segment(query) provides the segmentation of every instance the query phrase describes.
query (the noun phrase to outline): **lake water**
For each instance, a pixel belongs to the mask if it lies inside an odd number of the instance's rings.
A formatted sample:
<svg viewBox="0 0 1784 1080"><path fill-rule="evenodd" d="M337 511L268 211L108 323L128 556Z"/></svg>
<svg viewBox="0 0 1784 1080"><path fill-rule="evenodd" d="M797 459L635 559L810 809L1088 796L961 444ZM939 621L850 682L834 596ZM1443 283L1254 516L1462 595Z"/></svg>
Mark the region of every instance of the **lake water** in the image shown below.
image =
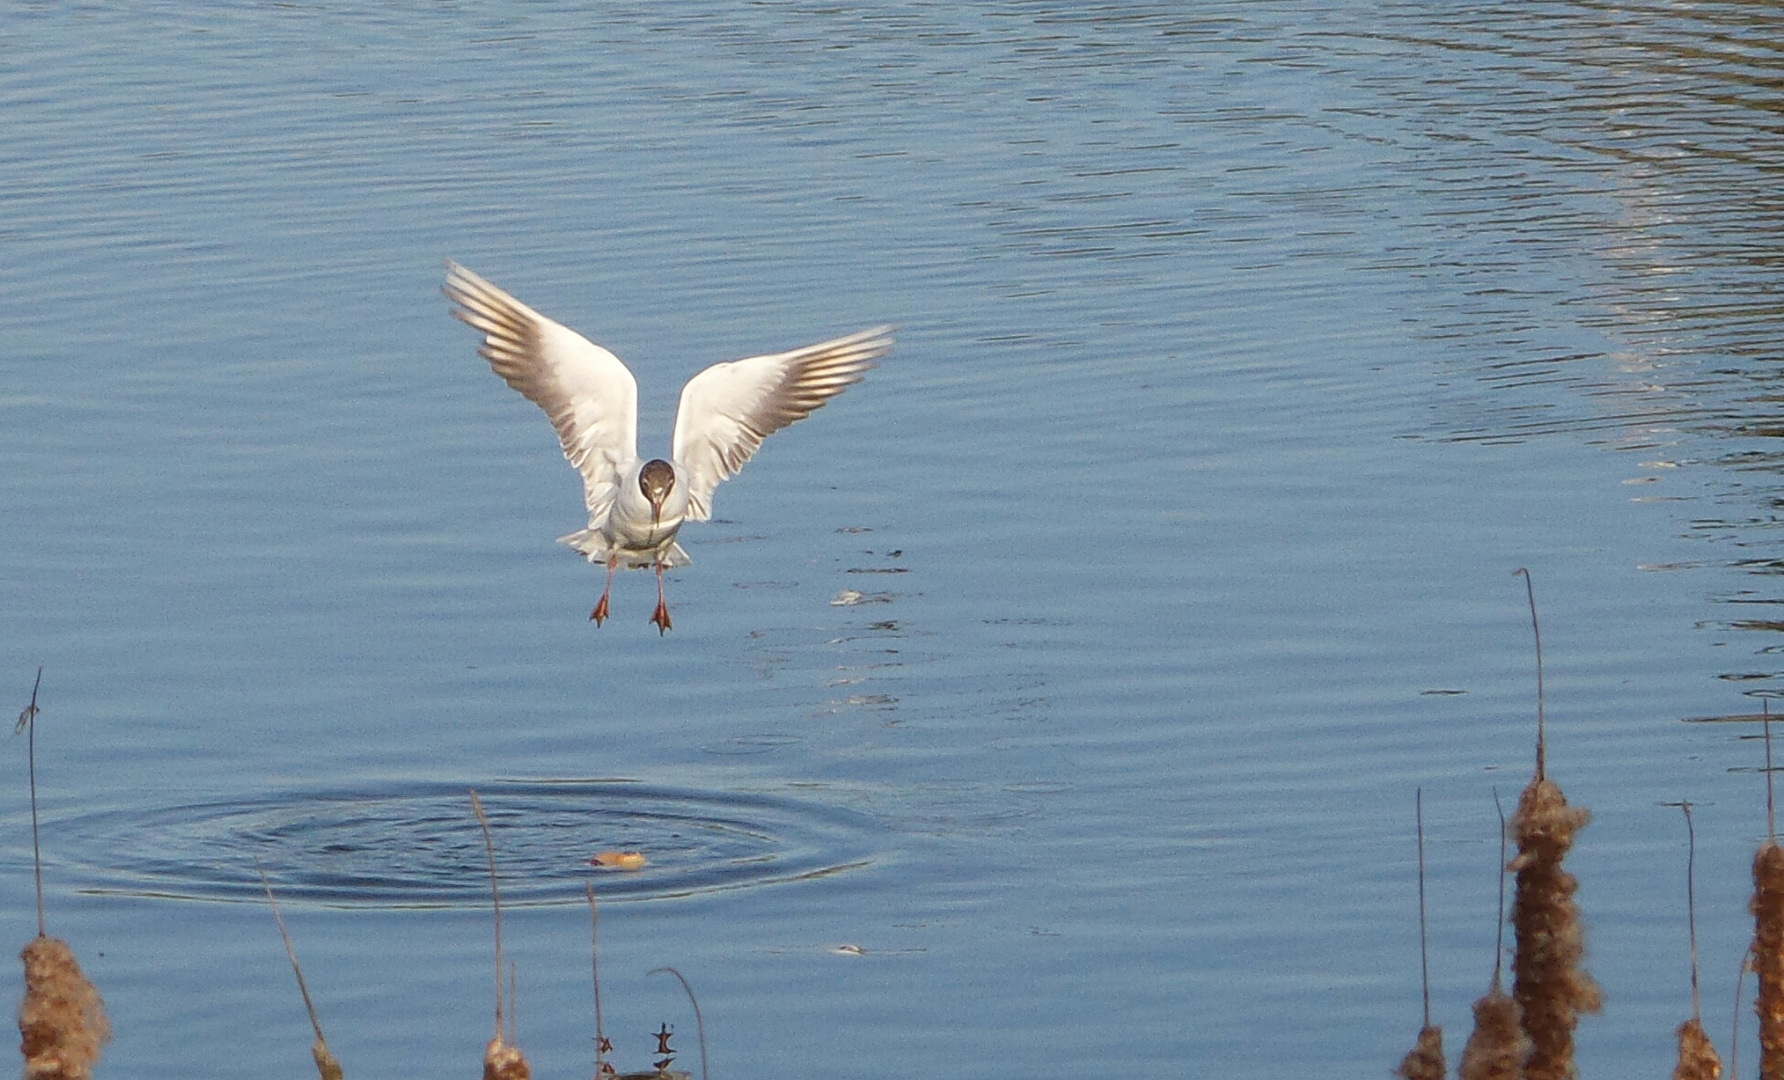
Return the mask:
<svg viewBox="0 0 1784 1080"><path fill-rule="evenodd" d="M663 1021L694 1068L693 1019L666 964L700 993L714 1076L1385 1075L1420 1026L1413 792L1425 791L1433 1012L1457 1054L1493 965L1497 793L1509 803L1529 776L1536 700L1522 567L1531 568L1543 620L1551 776L1596 816L1572 858L1606 1010L1579 1028L1584 1075L1664 1075L1688 1001L1683 798L1699 803L1697 900L1707 1026L1725 1052L1763 795L1753 725L1684 722L1753 712L1783 670L1780 395L1784 14L1757 4L973 4L694 3L671 5L14 5L0 41L0 324L9 353L0 387L0 674L22 708L43 664L39 759L50 929L72 941L112 1012L107 1076L310 1076L307 1021L252 870L258 856L276 884L325 1029L349 1076L473 1075L491 1024L489 922L481 841L463 793L478 788L492 814L517 974L519 1040L540 1076L588 1075L592 1059L585 880L600 890L604 1015L621 1067L644 1068ZM668 576L674 631L655 633L649 575L621 575L605 627L586 621L602 577L552 540L582 525L579 484L539 412L492 376L438 290L452 257L625 357L640 381L642 449L664 450L679 385L703 365L893 321L899 347L861 386L770 442L683 539L695 563ZM22 946L34 930L23 740L4 779L0 919ZM631 876L586 868L603 848L640 848L654 863Z"/></svg>

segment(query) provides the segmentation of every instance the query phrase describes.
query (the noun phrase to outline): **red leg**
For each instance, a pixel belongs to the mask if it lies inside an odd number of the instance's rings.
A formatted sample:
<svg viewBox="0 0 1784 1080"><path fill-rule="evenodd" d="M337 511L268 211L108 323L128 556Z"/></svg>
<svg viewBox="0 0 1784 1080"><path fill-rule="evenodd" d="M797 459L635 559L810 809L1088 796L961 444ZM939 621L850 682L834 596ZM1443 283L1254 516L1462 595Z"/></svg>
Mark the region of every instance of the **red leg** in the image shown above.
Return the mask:
<svg viewBox="0 0 1784 1080"><path fill-rule="evenodd" d="M608 560L606 583L602 594L590 617L599 627L609 615L609 595L614 573L617 566L617 555Z"/></svg>
<svg viewBox="0 0 1784 1080"><path fill-rule="evenodd" d="M660 636L670 629L672 625L663 590L662 576L664 567L659 560L655 566L659 597L657 605L652 617L651 622L659 627Z"/></svg>

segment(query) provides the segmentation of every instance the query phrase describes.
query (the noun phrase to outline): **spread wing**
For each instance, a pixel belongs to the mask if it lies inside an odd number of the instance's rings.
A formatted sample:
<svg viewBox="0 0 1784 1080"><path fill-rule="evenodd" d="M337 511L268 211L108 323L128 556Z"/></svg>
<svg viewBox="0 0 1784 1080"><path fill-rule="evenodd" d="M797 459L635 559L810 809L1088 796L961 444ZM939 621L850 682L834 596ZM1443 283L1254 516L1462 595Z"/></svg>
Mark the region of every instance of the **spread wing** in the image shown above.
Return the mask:
<svg viewBox="0 0 1784 1080"><path fill-rule="evenodd" d="M673 438L673 457L689 474L689 519L708 520L711 512L711 495L719 482L737 473L767 436L805 417L860 378L892 348L891 327L880 327L792 351L713 365L687 383L680 397Z"/></svg>
<svg viewBox="0 0 1784 1080"><path fill-rule="evenodd" d="M566 458L582 475L591 523L604 519L612 505L620 480L620 467L636 457L636 383L630 371L611 353L572 330L541 315L463 267L448 261L444 292L454 304L452 314L485 335L479 352L510 386L541 407L557 431Z"/></svg>

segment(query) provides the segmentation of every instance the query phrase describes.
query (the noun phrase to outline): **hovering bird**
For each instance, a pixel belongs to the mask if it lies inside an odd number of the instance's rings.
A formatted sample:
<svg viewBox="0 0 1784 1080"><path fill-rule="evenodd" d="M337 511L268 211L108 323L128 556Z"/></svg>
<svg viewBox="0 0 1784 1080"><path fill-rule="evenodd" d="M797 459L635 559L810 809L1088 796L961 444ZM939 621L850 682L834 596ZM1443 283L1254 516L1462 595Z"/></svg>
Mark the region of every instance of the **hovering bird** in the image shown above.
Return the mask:
<svg viewBox="0 0 1784 1080"><path fill-rule="evenodd" d="M636 382L619 358L567 327L541 315L463 267L448 261L444 292L454 304L453 315L485 335L479 352L511 387L542 408L557 431L565 457L582 474L589 526L558 540L607 567L606 585L590 617L599 627L607 617L613 573L618 568L655 568L659 600L650 621L664 634L672 626L663 591L662 572L692 561L675 539L683 522L709 520L715 486L736 473L769 435L806 416L857 380L891 349L890 327L881 327L786 352L713 365L688 381L680 396L669 459L641 460L636 449Z"/></svg>

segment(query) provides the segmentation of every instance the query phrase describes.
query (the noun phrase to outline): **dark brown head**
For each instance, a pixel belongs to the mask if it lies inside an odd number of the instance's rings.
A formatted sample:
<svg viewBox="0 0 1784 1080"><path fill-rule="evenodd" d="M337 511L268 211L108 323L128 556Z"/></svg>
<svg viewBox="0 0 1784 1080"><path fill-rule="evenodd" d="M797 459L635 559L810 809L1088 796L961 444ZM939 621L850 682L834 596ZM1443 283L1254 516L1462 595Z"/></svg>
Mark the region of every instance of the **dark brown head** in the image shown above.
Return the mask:
<svg viewBox="0 0 1784 1080"><path fill-rule="evenodd" d="M653 508L653 516L659 515L664 501L674 486L676 478L674 470L670 463L661 459L653 459L643 466L639 475L639 483L641 490Z"/></svg>

